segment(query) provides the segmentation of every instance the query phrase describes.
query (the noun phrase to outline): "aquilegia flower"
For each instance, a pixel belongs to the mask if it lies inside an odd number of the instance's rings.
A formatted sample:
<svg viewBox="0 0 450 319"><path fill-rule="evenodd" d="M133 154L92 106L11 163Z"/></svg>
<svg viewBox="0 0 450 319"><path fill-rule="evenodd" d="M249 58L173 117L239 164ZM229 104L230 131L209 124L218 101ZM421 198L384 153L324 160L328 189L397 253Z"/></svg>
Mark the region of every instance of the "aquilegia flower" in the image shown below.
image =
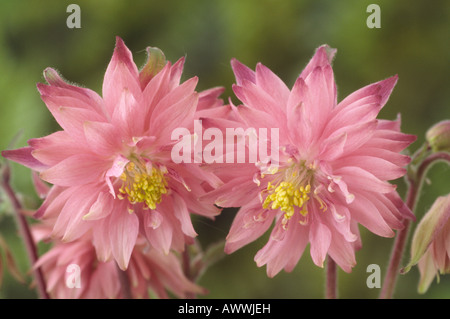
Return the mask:
<svg viewBox="0 0 450 319"><path fill-rule="evenodd" d="M226 184L211 192L205 197L217 198L216 204L225 207L241 207L227 237L226 252L231 253L261 236L275 223L267 244L257 253L255 260L258 266L267 265L268 276L272 277L282 269L291 272L309 242L312 261L322 267L327 254L345 271L350 272L355 263L355 250L361 245L358 224L362 225L377 235L388 237L394 236L393 229L403 228L402 219L414 217L396 192L396 187L388 182L404 175L406 171L404 167L411 159L399 153L416 139L400 132L400 120L390 121L375 119L387 101L397 81L397 76L369 85L353 93L338 103L331 61L336 51L322 45L297 79L291 91L274 73L260 63L254 71L235 60L231 61L237 84L233 86L234 93L244 104L233 108L246 128L265 128L269 131L274 128L278 128L279 141L272 141L269 133L264 138L269 139L266 153L272 152L272 162L252 164L235 164L227 170L218 173Z"/></svg>
<svg viewBox="0 0 450 319"><path fill-rule="evenodd" d="M190 213L211 217L218 214L219 210L212 204L198 201L197 198L218 184L219 180L211 174L203 171L198 164L176 164L171 160L172 130L179 127L192 129L198 104L205 110L207 104L218 105L220 89L212 89L199 94L195 90L197 78L192 78L180 84L180 79L184 63L184 57L174 64L166 62L162 52L155 48L148 48L149 57L145 66L139 71L133 61L132 54L121 39L117 38L116 46L103 81L102 97L89 89L67 84L51 67L45 70L44 75L49 85L38 84L38 89L44 102L62 129L46 137L31 139L28 147L2 152L3 156L38 171L42 179L54 185L35 216L55 220L52 235L66 242L73 241L91 230L98 257L106 262L112 255L122 269L126 269L138 235L144 235L154 248L166 253L171 249L180 250L196 236L190 217Z"/></svg>
<svg viewBox="0 0 450 319"><path fill-rule="evenodd" d="M53 247L42 256L33 267L41 267L46 279L48 292L52 298L63 299L111 299L124 298L123 289L119 276L119 270L114 260L103 262L98 261L89 233L67 244L55 240ZM165 254L150 247L145 239L138 237L137 243L134 248L130 259L129 266L123 275L128 277L130 294L134 298L169 298L169 293L181 298L185 298L190 294L199 294L206 293L205 289L195 284L184 276L179 258L172 252ZM40 224L35 229L36 240L45 240L46 225Z"/></svg>

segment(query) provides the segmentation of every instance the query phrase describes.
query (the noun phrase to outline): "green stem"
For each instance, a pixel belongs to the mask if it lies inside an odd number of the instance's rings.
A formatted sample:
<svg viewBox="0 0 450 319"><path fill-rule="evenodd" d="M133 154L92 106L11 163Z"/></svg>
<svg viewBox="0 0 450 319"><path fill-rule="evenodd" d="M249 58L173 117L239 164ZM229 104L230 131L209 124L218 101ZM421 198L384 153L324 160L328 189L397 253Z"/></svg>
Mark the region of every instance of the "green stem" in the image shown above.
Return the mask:
<svg viewBox="0 0 450 319"><path fill-rule="evenodd" d="M192 280L193 280L193 276L191 266L191 258L189 252L189 248L187 244L186 244L184 250L182 254L182 262L184 275L185 275L187 279ZM187 293L186 295L186 299L196 299L196 295L193 293Z"/></svg>
<svg viewBox="0 0 450 319"><path fill-rule="evenodd" d="M398 231L395 239L393 248L390 259L389 265L379 298L382 299L388 299L392 298L400 268L400 264L403 256L408 236L411 220L403 220L404 228ZM444 161L450 164L450 154L443 152L439 152L437 153L433 153L424 159L418 167L417 171L413 174L408 174L408 179L409 187L406 199L406 204L414 213L422 185L427 172L431 165L439 161Z"/></svg>

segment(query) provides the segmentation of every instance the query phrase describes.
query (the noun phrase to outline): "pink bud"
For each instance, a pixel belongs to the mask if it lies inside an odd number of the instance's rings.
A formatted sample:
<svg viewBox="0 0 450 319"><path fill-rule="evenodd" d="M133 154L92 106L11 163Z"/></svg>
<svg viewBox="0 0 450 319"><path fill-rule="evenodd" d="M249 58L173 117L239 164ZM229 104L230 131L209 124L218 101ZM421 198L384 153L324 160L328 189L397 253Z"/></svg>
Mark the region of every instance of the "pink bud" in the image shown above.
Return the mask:
<svg viewBox="0 0 450 319"><path fill-rule="evenodd" d="M419 293L425 293L435 276L439 273L443 274L450 273L450 266L449 255L450 249L448 240L446 239L450 230L450 195L438 197L428 212L424 216L416 228L412 241L411 250L411 259L408 265L402 270L402 274L408 272L412 266L418 264L421 275L419 286Z"/></svg>

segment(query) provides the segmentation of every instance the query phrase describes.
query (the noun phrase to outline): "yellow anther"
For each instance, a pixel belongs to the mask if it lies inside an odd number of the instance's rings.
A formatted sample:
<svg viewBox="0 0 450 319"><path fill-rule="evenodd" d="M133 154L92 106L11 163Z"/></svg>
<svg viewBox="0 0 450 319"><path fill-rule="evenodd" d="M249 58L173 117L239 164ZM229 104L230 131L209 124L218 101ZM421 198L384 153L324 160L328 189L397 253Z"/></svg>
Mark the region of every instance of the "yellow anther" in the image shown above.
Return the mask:
<svg viewBox="0 0 450 319"><path fill-rule="evenodd" d="M305 205L309 198L308 193L310 192L311 188L310 184L309 184L295 188L291 182L282 181L278 186L274 186L269 182L267 186L266 190L268 194L263 203L263 208L279 209L285 213L284 218L288 220L294 215L295 207L296 206L300 208L300 212L303 216L307 214L307 210Z"/></svg>
<svg viewBox="0 0 450 319"><path fill-rule="evenodd" d="M126 167L125 172L119 177L123 181L119 192L127 196L118 196L119 199L123 199L127 198L131 204L141 203L145 203L146 206L151 209L155 209L157 204L161 202L162 198L162 195L167 193L167 182L164 176L165 173L154 166L149 172L144 166L130 162Z"/></svg>

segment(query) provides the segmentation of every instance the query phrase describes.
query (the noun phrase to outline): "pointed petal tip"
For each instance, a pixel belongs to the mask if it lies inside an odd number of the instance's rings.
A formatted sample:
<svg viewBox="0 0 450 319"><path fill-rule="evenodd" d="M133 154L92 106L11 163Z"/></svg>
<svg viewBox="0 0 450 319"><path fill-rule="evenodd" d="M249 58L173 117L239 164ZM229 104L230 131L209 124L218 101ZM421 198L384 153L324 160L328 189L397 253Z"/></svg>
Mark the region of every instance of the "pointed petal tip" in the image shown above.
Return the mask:
<svg viewBox="0 0 450 319"><path fill-rule="evenodd" d="M63 87L68 84L64 81L60 74L56 69L49 67L48 67L44 69L43 74L44 77L48 84L51 85L59 87ZM43 88L42 86L38 87L38 89Z"/></svg>
<svg viewBox="0 0 450 319"><path fill-rule="evenodd" d="M333 61L334 57L337 52L337 49L331 47L327 44L323 44L317 49L317 53L321 52L321 53L325 54L329 63L330 63Z"/></svg>

